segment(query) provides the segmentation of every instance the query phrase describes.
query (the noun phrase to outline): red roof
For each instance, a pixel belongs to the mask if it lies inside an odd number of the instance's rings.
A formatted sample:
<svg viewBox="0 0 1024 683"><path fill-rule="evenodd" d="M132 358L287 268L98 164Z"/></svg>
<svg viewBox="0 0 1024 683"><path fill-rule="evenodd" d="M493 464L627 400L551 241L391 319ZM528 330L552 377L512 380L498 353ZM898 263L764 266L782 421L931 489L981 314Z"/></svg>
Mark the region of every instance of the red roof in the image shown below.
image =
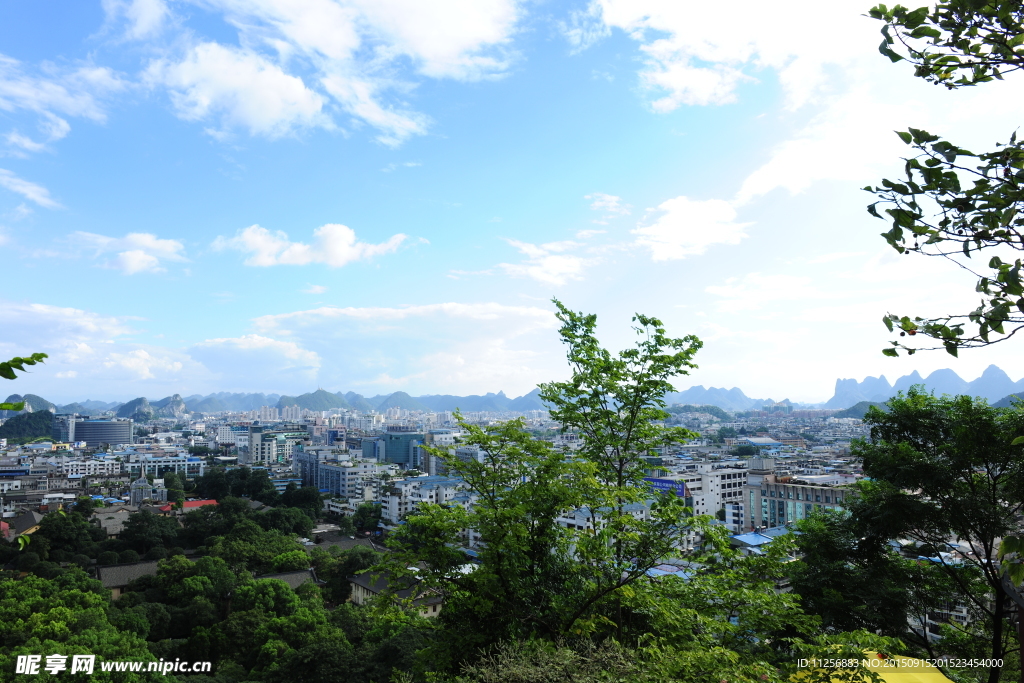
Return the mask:
<svg viewBox="0 0 1024 683"><path fill-rule="evenodd" d="M186 510L193 509L209 505L218 505L217 501L212 499L205 500L188 500L184 501L182 508ZM167 513L173 509L173 505L170 504L160 507L160 510Z"/></svg>

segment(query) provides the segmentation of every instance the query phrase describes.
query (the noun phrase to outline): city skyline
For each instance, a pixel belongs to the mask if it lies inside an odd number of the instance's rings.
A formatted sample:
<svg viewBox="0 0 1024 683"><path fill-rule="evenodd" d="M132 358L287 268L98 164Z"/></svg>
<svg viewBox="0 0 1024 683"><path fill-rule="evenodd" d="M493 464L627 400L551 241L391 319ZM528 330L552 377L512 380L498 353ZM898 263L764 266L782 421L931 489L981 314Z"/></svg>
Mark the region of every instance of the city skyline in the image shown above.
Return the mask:
<svg viewBox="0 0 1024 683"><path fill-rule="evenodd" d="M951 358L941 351L888 360L879 353L891 337L880 323L884 313L933 314L973 307L973 281L951 265L898 256L877 235L887 227L863 210L872 197L858 188L898 174L906 149L892 130L922 127L968 148L990 149L1014 130L1024 104L1006 94L1020 79L952 92L926 84L877 53L881 23L864 17L870 3L797 3L786 14L749 2L725 25L699 3L606 1L542 5L510 2L366 3L109 0L71 5L56 21L42 6L9 4L0 10L0 243L6 255L0 350L7 357L43 351L51 358L5 388L65 401L226 391L302 393L317 385L362 393L526 394L536 384L568 375L550 298L599 317L599 336L613 349L630 345L629 317L635 312L660 317L674 337L694 333L704 341L695 371L676 386L741 387L747 395L814 403L828 400L837 378L902 375L948 368L969 379L996 363L1014 378L1024 375L1014 341Z"/></svg>

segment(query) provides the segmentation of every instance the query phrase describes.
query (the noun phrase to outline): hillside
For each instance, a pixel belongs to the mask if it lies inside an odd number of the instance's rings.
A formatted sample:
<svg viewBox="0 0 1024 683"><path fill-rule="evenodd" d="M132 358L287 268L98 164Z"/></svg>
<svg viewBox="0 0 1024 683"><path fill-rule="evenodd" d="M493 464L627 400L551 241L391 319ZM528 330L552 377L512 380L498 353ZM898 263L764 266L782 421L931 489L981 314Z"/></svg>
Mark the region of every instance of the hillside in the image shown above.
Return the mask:
<svg viewBox="0 0 1024 683"><path fill-rule="evenodd" d="M145 421L151 419L155 413L154 409L145 397L139 397L128 402L119 407L116 413L116 417L127 418L131 418L137 421Z"/></svg>
<svg viewBox="0 0 1024 683"><path fill-rule="evenodd" d="M853 418L862 419L870 407L876 407L885 410L885 403L877 402L862 401L847 409L834 414L833 417L840 418Z"/></svg>
<svg viewBox="0 0 1024 683"><path fill-rule="evenodd" d="M345 400L350 405L351 409L366 412L375 410L375 406L360 394L351 391L343 394L339 391L337 395Z"/></svg>
<svg viewBox="0 0 1024 683"><path fill-rule="evenodd" d="M294 405L313 411L324 411L334 409L347 409L351 407L345 399L336 394L328 392L322 389L318 389L317 391L300 395L295 397L289 396L281 396L277 403L279 409Z"/></svg>
<svg viewBox="0 0 1024 683"><path fill-rule="evenodd" d="M15 439L31 439L41 437L51 437L54 417L52 412L44 411L22 413L7 420L0 428L0 438Z"/></svg>
<svg viewBox="0 0 1024 683"><path fill-rule="evenodd" d="M429 411L427 406L415 399L405 392L398 391L388 396L378 405L377 410L383 412L390 408L399 408L412 411L418 410L423 411Z"/></svg>

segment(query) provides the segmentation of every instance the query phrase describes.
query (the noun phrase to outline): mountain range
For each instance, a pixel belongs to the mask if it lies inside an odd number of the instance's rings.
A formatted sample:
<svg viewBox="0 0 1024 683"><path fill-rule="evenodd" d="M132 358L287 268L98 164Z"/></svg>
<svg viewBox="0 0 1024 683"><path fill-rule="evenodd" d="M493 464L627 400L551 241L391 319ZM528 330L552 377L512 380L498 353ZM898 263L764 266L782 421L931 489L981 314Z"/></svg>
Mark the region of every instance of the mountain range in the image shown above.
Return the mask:
<svg viewBox="0 0 1024 683"><path fill-rule="evenodd" d="M884 402L900 391L905 391L914 385L922 385L936 394L960 395L964 394L984 398L994 405L1009 405L1009 395L1024 391L1024 379L1014 382L1005 372L995 365L990 365L981 376L970 382L963 379L952 369L936 370L924 378L917 371L899 378L892 384L883 376L866 378L859 382L855 379L837 379L834 396L823 405L826 409L845 409L864 401L873 402Z"/></svg>

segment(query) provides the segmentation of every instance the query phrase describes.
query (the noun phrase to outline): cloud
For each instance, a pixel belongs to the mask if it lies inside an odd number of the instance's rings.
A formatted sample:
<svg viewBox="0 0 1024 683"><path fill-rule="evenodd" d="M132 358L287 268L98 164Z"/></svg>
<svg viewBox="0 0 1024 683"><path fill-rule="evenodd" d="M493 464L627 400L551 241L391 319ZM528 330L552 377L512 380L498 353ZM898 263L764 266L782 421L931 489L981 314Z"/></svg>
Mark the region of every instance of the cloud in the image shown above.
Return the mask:
<svg viewBox="0 0 1024 683"><path fill-rule="evenodd" d="M42 186L23 179L6 169L0 169L0 186L22 196L40 206L47 208L61 208L60 204L51 198L48 190Z"/></svg>
<svg viewBox="0 0 1024 683"><path fill-rule="evenodd" d="M352 229L340 224L326 224L314 230L312 244L289 241L288 235L281 231L272 232L258 225L253 225L240 231L232 238L218 237L212 245L214 249L230 249L251 255L244 261L248 266L304 265L315 263L322 263L332 267L340 267L354 261L370 259L376 256L396 251L407 238L405 234L396 234L381 244L371 244L358 241Z"/></svg>
<svg viewBox="0 0 1024 683"><path fill-rule="evenodd" d="M321 294L326 292L328 288L326 286L318 285L309 285L307 289L301 290L303 293L314 294Z"/></svg>
<svg viewBox="0 0 1024 683"><path fill-rule="evenodd" d="M205 0L202 7L221 13L225 21L238 31L239 47L217 42L192 43L181 56L158 59L148 69L148 81L169 88L178 115L188 120L220 121L214 132L220 135L237 126L252 134L274 137L308 128L333 128L336 124L329 103L379 131L377 140L394 147L409 137L425 133L431 120L391 95L408 93L416 85L408 76L469 81L501 77L515 56L508 46L522 13L516 0L442 0L426 3L415 0L259 0ZM151 0L149 17L164 6ZM192 36L184 31L179 41L189 44Z"/></svg>
<svg viewBox="0 0 1024 683"><path fill-rule="evenodd" d="M602 193L594 193L583 196L584 198L592 201L590 206L591 210L603 212L605 214L602 219L593 221L595 223L606 225L608 220L621 216L630 214L631 209L631 205L623 204L620 197L615 196Z"/></svg>
<svg viewBox="0 0 1024 683"><path fill-rule="evenodd" d="M150 233L131 233L122 238L115 238L93 233L79 231L72 234L69 238L71 242L91 251L96 258L113 253L113 257L102 262L104 267L120 270L127 275L151 272L164 272L163 261L183 262L187 260L184 255L184 246L180 241L171 239L162 239Z"/></svg>
<svg viewBox="0 0 1024 683"><path fill-rule="evenodd" d="M219 118L219 128L210 131L219 136L237 126L248 130L250 134L280 137L301 128L318 127L333 128L331 120L323 114L324 98L306 86L301 78L288 74L278 65L253 51L225 46L206 41L191 48L183 60L176 62L165 60L156 61L148 67L144 78L152 85L161 84L169 89L174 106L181 118L192 121Z"/></svg>
<svg viewBox="0 0 1024 683"><path fill-rule="evenodd" d="M159 33L170 15L170 11L166 4L163 0L102 0L102 5L108 22L124 19L127 25L124 32L126 37L132 40L142 40L153 36Z"/></svg>
<svg viewBox="0 0 1024 683"><path fill-rule="evenodd" d="M273 386L299 387L314 383L322 362L319 355L292 341L283 341L255 334L250 334L235 338L219 338L206 340L189 348L188 353L193 359L210 369L215 376L235 383L246 373L255 373L267 384Z"/></svg>
<svg viewBox="0 0 1024 683"><path fill-rule="evenodd" d="M507 273L515 277L528 277L547 284L562 285L571 280L581 280L586 267L595 264L595 260L564 252L578 249L584 245L571 241L554 242L538 245L511 239L505 239L509 244L527 256L527 260L518 264L501 263L497 265Z"/></svg>
<svg viewBox="0 0 1024 683"><path fill-rule="evenodd" d="M682 196L662 202L656 209L663 213L652 225L631 230L637 237L636 244L650 249L653 261L674 260L705 253L710 246L717 244L736 245L746 236L745 228L752 224L735 222L736 212L731 203L721 200L695 200Z"/></svg>
<svg viewBox="0 0 1024 683"><path fill-rule="evenodd" d="M578 239L585 239L602 234L606 234L608 232L604 230L580 230L575 233L575 237Z"/></svg>
<svg viewBox="0 0 1024 683"><path fill-rule="evenodd" d="M392 172L397 169L402 168L410 168L415 167L422 166L422 163L418 162L412 162L394 163L394 162L389 164L380 170L383 172L388 173Z"/></svg>
<svg viewBox="0 0 1024 683"><path fill-rule="evenodd" d="M323 362L317 381L326 386L350 387L358 391L404 391L431 393L475 393L483 387L523 393L565 371L556 335L557 321L551 311L533 306L514 306L495 303L448 302L397 307L347 307L329 306L259 317L252 322L258 334L291 339L322 356Z"/></svg>
<svg viewBox="0 0 1024 683"><path fill-rule="evenodd" d="M114 368L124 371L136 379L141 380L152 379L156 377L158 373L179 373L183 367L183 363L163 356L154 354L142 348L122 353L113 352L108 354L103 362L105 368Z"/></svg>
<svg viewBox="0 0 1024 683"><path fill-rule="evenodd" d="M111 69L80 61L76 66L62 68L46 62L38 74L15 59L0 53L0 111L9 113L28 112L37 116L36 125L46 142L40 142L17 130L12 131L3 136L13 155L20 156L45 149L45 143L58 140L66 136L70 130L70 124L62 117L67 116L84 118L101 123L107 120L103 102L107 97L126 88L127 82Z"/></svg>
<svg viewBox="0 0 1024 683"><path fill-rule="evenodd" d="M639 44L644 66L639 75L641 84L654 96L650 106L657 112L668 112L684 105L714 105L734 102L739 84L754 79L752 74L768 68L776 71L791 107L799 107L828 86L828 67L849 64L871 51L864 46L878 43L876 24L863 16L863 6L850 0L821 3L810 0L797 0L781 13L774 6L754 0L739 0L724 28L720 8L693 0L592 0L586 12L575 14L563 32L575 49L584 49L617 28ZM822 26L843 26L841 31L820 30Z"/></svg>
<svg viewBox="0 0 1024 683"><path fill-rule="evenodd" d="M719 306L724 310L757 310L769 302L784 300L801 302L819 297L818 293L810 286L812 281L810 277L800 275L748 273L741 278L728 278L724 285L709 286L704 291L724 299Z"/></svg>

